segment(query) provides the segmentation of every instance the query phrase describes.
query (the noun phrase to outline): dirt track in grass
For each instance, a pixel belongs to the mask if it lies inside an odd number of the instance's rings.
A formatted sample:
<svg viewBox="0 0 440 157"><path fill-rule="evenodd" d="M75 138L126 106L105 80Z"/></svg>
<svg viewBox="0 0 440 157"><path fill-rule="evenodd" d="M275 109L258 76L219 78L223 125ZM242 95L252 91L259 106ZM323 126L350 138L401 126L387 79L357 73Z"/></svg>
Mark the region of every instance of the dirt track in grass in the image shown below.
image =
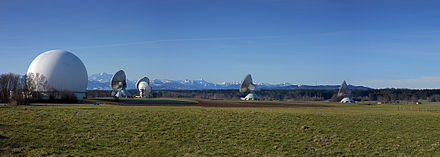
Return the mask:
<svg viewBox="0 0 440 157"><path fill-rule="evenodd" d="M287 107L291 108L296 107L335 107L334 105L326 104L313 103L295 102L264 101L246 101L224 100L220 100L200 99L194 99L199 103L181 103L183 102L177 103L157 103L153 102L145 103L140 102L138 103L124 103L122 102L115 105L128 106L192 106L213 107Z"/></svg>

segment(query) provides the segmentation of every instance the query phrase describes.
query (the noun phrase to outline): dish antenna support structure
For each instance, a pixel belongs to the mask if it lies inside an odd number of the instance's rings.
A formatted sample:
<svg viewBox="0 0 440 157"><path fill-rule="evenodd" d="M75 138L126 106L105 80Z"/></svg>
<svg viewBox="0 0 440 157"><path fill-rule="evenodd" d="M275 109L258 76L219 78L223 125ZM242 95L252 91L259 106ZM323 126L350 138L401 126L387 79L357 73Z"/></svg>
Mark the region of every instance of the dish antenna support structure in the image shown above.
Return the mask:
<svg viewBox="0 0 440 157"><path fill-rule="evenodd" d="M151 94L152 88L150 85L150 82L148 77L144 77L140 79L139 79L136 84L136 88L138 89L140 94L139 97L142 98L149 98Z"/></svg>
<svg viewBox="0 0 440 157"><path fill-rule="evenodd" d="M256 86L253 82L252 78L250 74L248 74L243 80L240 86L240 87L239 91L242 93L250 92L243 98L239 98L242 100L258 100L258 97L255 92L256 92Z"/></svg>
<svg viewBox="0 0 440 157"><path fill-rule="evenodd" d="M124 71L123 70L119 70L113 75L110 81L110 85L113 90L112 92L112 96L116 98L127 98L132 96L126 91L127 84L126 83L126 76Z"/></svg>

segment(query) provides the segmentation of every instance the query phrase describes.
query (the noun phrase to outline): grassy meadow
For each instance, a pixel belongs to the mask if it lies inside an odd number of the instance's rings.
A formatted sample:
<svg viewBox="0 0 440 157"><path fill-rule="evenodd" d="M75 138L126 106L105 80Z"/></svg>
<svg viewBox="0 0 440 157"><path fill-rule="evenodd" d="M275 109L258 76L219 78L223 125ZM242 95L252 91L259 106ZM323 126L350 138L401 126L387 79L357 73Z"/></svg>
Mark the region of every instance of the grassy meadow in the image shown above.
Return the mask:
<svg viewBox="0 0 440 157"><path fill-rule="evenodd" d="M322 103L334 107L296 107L290 108L272 107L231 107L227 108L217 107L182 106L119 106L111 105L89 106L80 105L44 106L12 106L0 107L0 156L42 156L46 155L63 156L218 156L312 156L318 155L331 156L371 155L388 156L440 156L440 104L408 105L366 105Z"/></svg>

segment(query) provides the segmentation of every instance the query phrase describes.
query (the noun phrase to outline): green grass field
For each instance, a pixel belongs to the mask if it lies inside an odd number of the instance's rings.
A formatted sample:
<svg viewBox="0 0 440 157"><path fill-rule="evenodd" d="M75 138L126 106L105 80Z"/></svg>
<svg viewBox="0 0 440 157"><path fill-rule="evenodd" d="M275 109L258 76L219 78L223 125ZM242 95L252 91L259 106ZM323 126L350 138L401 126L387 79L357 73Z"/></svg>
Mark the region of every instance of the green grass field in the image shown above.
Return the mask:
<svg viewBox="0 0 440 157"><path fill-rule="evenodd" d="M349 156L353 155L406 156L440 156L440 105L372 105L374 106L324 103L336 107L257 108L226 108L185 106L181 107L161 106L114 106L110 105L98 106L34 106L0 107L0 155L5 156L41 156L45 155L66 156L177 156L299 156L322 155Z"/></svg>

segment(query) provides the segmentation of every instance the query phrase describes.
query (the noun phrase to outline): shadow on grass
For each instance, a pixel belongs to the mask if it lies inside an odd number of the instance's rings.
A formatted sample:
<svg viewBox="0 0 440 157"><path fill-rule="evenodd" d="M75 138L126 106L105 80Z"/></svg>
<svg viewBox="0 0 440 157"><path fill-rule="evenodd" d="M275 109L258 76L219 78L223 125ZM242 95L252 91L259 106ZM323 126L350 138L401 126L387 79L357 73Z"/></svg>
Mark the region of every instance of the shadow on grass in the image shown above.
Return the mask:
<svg viewBox="0 0 440 157"><path fill-rule="evenodd" d="M181 105L190 104L188 105L194 104L198 104L197 102L191 101L180 100L166 99L123 99L115 100L111 98L101 98L97 99L89 99L89 101L95 101L98 103L106 103L118 105L133 105L150 104L154 105L155 104L159 105L164 104L174 104Z"/></svg>
<svg viewBox="0 0 440 157"><path fill-rule="evenodd" d="M122 103L133 104L198 104L195 102L186 101L178 100L120 100L118 101Z"/></svg>

